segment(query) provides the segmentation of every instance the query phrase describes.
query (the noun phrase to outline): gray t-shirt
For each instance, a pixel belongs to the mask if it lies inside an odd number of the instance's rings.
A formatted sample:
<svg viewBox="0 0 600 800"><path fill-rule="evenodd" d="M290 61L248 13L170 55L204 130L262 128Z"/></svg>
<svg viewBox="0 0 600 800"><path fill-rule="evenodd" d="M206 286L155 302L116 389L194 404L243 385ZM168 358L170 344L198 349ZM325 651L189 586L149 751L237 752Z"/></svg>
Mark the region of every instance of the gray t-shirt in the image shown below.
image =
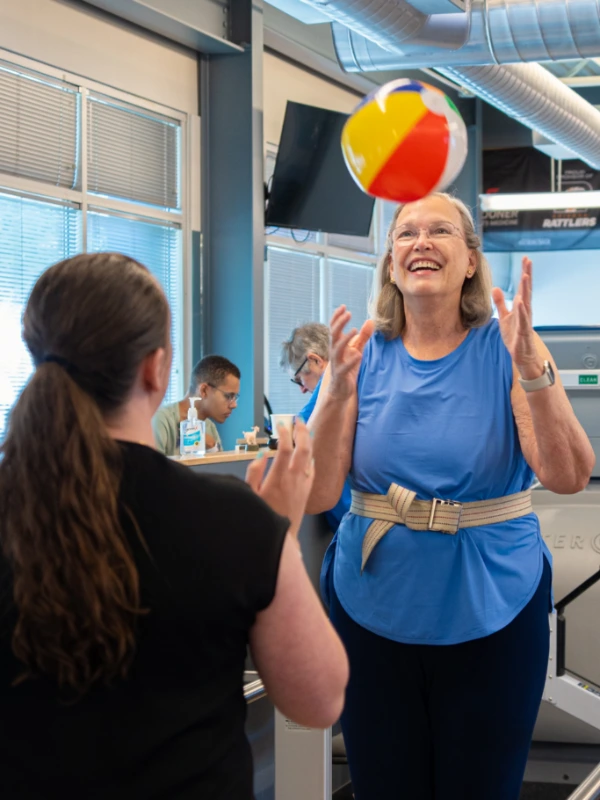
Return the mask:
<svg viewBox="0 0 600 800"><path fill-rule="evenodd" d="M180 420L179 403L175 402L161 407L153 417L152 423L157 449L168 456L180 455ZM216 444L211 452L219 451L223 449L221 440L215 424L212 420L207 418L205 422L205 431L207 435L213 438Z"/></svg>

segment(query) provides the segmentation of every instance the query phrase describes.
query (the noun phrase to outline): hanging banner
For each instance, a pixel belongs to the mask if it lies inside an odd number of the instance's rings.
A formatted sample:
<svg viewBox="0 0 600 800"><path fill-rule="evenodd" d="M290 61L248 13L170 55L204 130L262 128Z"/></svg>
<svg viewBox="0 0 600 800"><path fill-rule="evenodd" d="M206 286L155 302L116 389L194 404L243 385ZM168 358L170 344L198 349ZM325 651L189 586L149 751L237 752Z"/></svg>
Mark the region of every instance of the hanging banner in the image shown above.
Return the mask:
<svg viewBox="0 0 600 800"><path fill-rule="evenodd" d="M560 182L555 189L558 191L596 191L600 190L600 171L595 170L580 160L564 160L560 162Z"/></svg>
<svg viewBox="0 0 600 800"><path fill-rule="evenodd" d="M483 150L483 190L485 194L506 193L547 192L552 191L551 168L551 160L548 156L532 147L520 147L496 150Z"/></svg>
<svg viewBox="0 0 600 800"><path fill-rule="evenodd" d="M525 211L483 211L483 240L484 250L490 252L528 252L600 249L600 209L582 209L546 211L541 210Z"/></svg>
<svg viewBox="0 0 600 800"><path fill-rule="evenodd" d="M600 208L571 209L515 211L483 211L483 239L484 249L489 252L528 252L600 249ZM563 193L574 191L600 191L600 172L577 159L556 162L555 187L551 186L551 158L533 148L524 147L499 150L483 151L483 181L485 194L508 193L525 194L531 192L551 192L552 188Z"/></svg>

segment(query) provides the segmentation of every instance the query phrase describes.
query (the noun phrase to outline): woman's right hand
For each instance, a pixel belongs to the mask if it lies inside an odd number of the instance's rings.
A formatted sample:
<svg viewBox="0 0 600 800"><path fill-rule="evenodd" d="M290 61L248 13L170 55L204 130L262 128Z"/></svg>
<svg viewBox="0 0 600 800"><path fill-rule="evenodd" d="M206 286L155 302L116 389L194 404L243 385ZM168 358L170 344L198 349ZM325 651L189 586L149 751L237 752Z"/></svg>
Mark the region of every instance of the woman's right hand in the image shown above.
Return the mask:
<svg viewBox="0 0 600 800"><path fill-rule="evenodd" d="M374 324L372 320L366 320L359 333L356 328L352 328L348 333L344 334L343 329L350 320L352 315L343 304L335 310L330 321L330 365L331 377L328 387L328 393L337 399L345 400L352 396L356 389L357 380L364 347L374 331Z"/></svg>
<svg viewBox="0 0 600 800"><path fill-rule="evenodd" d="M282 426L278 428L278 449L266 478L265 473L268 460L262 453L249 466L246 473L246 481L255 492L277 513L290 519L291 525L289 532L293 535L298 534L314 478L314 467L310 434L304 422L297 418L294 430L295 447L288 429Z"/></svg>

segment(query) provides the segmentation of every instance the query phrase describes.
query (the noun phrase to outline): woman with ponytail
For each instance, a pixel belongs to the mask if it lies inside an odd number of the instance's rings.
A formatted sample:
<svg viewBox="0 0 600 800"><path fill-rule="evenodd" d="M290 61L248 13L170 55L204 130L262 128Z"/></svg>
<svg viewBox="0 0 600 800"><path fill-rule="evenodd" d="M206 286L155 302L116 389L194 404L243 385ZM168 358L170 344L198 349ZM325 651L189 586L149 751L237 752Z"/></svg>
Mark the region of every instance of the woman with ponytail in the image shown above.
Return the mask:
<svg viewBox="0 0 600 800"><path fill-rule="evenodd" d="M281 448L266 479L264 459L252 463L245 484L236 479L196 474L155 451L150 422L168 387L171 361L169 305L158 283L142 265L122 255L102 253L71 258L48 269L35 284L23 316L23 336L36 368L12 411L0 456L0 788L6 800L65 798L251 800L253 767L244 728L243 670L248 643L271 698L285 714L308 726L329 726L340 714L347 675L345 652L323 613L299 557L297 534L313 479L310 439L302 424L297 428L295 449L285 431L280 433Z"/></svg>

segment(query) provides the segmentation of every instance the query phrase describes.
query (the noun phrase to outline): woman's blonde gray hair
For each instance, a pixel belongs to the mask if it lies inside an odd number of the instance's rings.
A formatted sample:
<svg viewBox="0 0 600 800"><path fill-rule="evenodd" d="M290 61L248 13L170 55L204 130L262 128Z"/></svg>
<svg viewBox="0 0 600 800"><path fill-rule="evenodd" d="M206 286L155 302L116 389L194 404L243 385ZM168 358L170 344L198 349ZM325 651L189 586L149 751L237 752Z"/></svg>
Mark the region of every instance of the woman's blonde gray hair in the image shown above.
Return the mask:
<svg viewBox="0 0 600 800"><path fill-rule="evenodd" d="M472 216L468 208L461 200L447 193L437 192L428 196L445 199L457 210L461 218L467 247L475 253L476 261L476 270L473 276L465 280L462 289L460 308L461 320L465 329L484 326L492 316L491 300L492 280L490 267L481 250L481 241L476 232ZM397 286L390 281L390 260L392 253L391 233L395 227L399 215L406 204L401 204L395 211L386 237L385 250L378 263L375 276L370 304L370 316L374 320L376 329L382 332L387 339L394 339L403 333L406 322L403 295Z"/></svg>

